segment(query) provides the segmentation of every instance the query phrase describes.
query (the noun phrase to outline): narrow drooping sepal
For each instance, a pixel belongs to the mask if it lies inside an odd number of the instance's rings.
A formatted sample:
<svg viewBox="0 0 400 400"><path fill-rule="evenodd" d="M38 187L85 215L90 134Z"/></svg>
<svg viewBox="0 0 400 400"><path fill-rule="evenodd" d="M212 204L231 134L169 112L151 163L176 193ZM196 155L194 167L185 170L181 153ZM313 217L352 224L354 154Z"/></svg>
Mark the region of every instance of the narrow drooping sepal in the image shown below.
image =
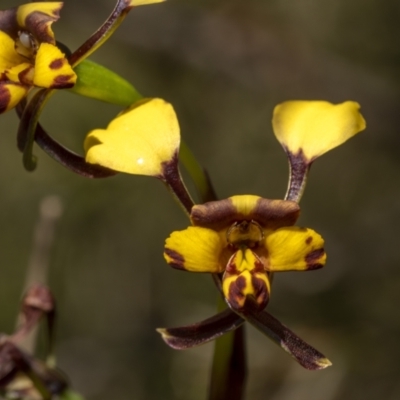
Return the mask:
<svg viewBox="0 0 400 400"><path fill-rule="evenodd" d="M211 341L226 333L234 330L244 323L243 319L229 309L226 309L216 315L201 322L194 324L181 327L171 328L160 328L156 330L161 334L164 341L171 347L178 350L188 349Z"/></svg>
<svg viewBox="0 0 400 400"><path fill-rule="evenodd" d="M309 370L320 370L331 366L332 364L324 355L304 341L269 313L265 311L259 311L256 305L252 304L250 301L246 303L246 307L240 315L269 338L280 347L295 359L300 365Z"/></svg>

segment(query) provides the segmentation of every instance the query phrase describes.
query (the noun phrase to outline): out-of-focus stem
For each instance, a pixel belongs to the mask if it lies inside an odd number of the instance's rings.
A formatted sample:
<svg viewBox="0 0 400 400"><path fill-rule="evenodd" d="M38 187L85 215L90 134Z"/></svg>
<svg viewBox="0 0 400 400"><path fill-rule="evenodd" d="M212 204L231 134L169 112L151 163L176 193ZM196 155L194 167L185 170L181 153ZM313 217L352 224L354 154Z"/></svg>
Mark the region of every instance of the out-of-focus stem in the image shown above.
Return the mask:
<svg viewBox="0 0 400 400"><path fill-rule="evenodd" d="M243 398L247 373L247 367L245 347L244 343L245 333L245 326L243 325L234 331L226 334L217 339L215 343L212 369L209 389L208 400L242 400ZM218 309L222 310L227 307L223 299L219 297Z"/></svg>

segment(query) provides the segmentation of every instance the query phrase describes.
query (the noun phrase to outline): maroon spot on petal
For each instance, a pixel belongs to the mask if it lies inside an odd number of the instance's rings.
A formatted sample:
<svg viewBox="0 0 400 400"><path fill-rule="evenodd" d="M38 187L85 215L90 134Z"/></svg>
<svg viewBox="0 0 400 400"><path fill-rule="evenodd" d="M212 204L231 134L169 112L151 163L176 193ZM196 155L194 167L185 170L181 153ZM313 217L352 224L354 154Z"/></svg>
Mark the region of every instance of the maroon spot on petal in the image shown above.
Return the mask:
<svg viewBox="0 0 400 400"><path fill-rule="evenodd" d="M252 278L252 283L251 281L254 291L254 295L257 305L258 306L260 310L264 309L268 303L269 299L269 293L266 284L264 280L260 279L253 275Z"/></svg>
<svg viewBox="0 0 400 400"><path fill-rule="evenodd" d="M305 242L308 246L311 242L312 242L313 238L312 236L311 236L307 238Z"/></svg>
<svg viewBox="0 0 400 400"><path fill-rule="evenodd" d="M74 86L74 83L70 81L74 76L75 75L70 74L68 75L58 75L54 80L52 86L51 84L51 88L70 88Z"/></svg>
<svg viewBox="0 0 400 400"><path fill-rule="evenodd" d="M324 265L318 262L324 254L325 252L323 248L321 248L313 251L306 255L305 259L307 266L307 270L312 270L320 268Z"/></svg>
<svg viewBox="0 0 400 400"><path fill-rule="evenodd" d="M186 270L185 269L184 265L185 261L184 257L179 253L174 250L167 248L166 247L164 253L173 260L171 261L169 261L168 264L177 269L184 270Z"/></svg>
<svg viewBox="0 0 400 400"><path fill-rule="evenodd" d="M245 296L242 292L246 286L246 280L243 276L239 276L234 282L232 282L229 288L228 299L230 305L233 309L240 310L243 306L243 300Z"/></svg>
<svg viewBox="0 0 400 400"><path fill-rule="evenodd" d="M2 85L0 85L0 113L2 113L6 111L11 99L11 95L9 90L6 86Z"/></svg>
<svg viewBox="0 0 400 400"><path fill-rule="evenodd" d="M63 64L64 65L65 60L64 58L61 58L54 60L49 64L49 68L55 70L62 68Z"/></svg>

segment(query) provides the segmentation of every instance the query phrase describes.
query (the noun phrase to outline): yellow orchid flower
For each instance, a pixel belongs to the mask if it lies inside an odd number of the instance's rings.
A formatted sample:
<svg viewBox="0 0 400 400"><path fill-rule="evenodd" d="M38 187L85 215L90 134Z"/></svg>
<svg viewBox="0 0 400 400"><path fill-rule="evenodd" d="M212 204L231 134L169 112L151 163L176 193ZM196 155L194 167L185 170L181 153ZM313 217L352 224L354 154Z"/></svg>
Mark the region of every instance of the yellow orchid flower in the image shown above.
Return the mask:
<svg viewBox="0 0 400 400"><path fill-rule="evenodd" d="M222 275L222 287L225 298L230 307L237 311L243 310L247 299L251 298L260 310L264 309L270 297L270 273L284 271L302 271L320 268L325 264L326 256L323 248L324 242L321 236L311 229L293 226L299 215L299 206L296 202L281 200L270 200L251 195L242 195L194 206L191 212L191 220L193 225L185 230L173 232L166 241L164 255L167 263L178 269L195 272L207 272Z"/></svg>
<svg viewBox="0 0 400 400"><path fill-rule="evenodd" d="M28 94L29 90L35 87L60 89L72 87L76 81L76 75L62 51L57 46L51 26L59 17L59 12L63 5L63 2L35 2L0 12L0 113L8 111L14 107Z"/></svg>

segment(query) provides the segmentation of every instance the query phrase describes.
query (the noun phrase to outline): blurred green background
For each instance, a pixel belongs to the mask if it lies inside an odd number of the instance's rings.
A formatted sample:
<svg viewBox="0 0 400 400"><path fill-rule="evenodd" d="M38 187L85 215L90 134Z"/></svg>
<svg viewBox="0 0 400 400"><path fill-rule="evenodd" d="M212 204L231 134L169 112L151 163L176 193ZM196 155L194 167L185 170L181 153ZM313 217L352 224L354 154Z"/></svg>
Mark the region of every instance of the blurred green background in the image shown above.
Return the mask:
<svg viewBox="0 0 400 400"><path fill-rule="evenodd" d="M209 172L220 198L236 194L256 194L270 198L283 198L287 183L287 159L273 135L270 121L274 105L288 99L321 99L336 102L354 100L360 103L369 128L365 132L315 162L302 203L301 225L312 227L324 236L329 259L324 270L301 274L289 273L276 276L269 311L332 360L333 366L321 372L306 372L264 336L248 326L249 376L246 399L299 400L400 399L400 311L400 248L398 226L400 219L400 23L400 3L396 0L190 0L170 0L163 4L135 8L111 40L91 57L129 79L144 95L161 97L173 103L180 120L182 135ZM40 162L35 173L24 172L16 144L17 116L12 112L0 117L0 178L3 188L0 200L0 331L12 332L32 248L32 240L41 200L48 195L59 195L64 207L50 255L50 283L59 304L57 354L60 367L68 373L75 388L91 400L122 399L205 400L210 369L213 344L179 353L164 345L154 328L196 322L214 314L217 294L209 276L178 272L167 266L162 257L163 243L171 231L187 227L187 219L162 185L153 179L123 175L93 182L72 174L35 147ZM61 142L80 153L86 132L96 127L104 127L119 108L66 93L55 94L41 119L47 130ZM61 20L53 26L58 39L74 50L99 26L112 9L114 1L65 0ZM18 2L2 0L1 8L16 6Z"/></svg>

